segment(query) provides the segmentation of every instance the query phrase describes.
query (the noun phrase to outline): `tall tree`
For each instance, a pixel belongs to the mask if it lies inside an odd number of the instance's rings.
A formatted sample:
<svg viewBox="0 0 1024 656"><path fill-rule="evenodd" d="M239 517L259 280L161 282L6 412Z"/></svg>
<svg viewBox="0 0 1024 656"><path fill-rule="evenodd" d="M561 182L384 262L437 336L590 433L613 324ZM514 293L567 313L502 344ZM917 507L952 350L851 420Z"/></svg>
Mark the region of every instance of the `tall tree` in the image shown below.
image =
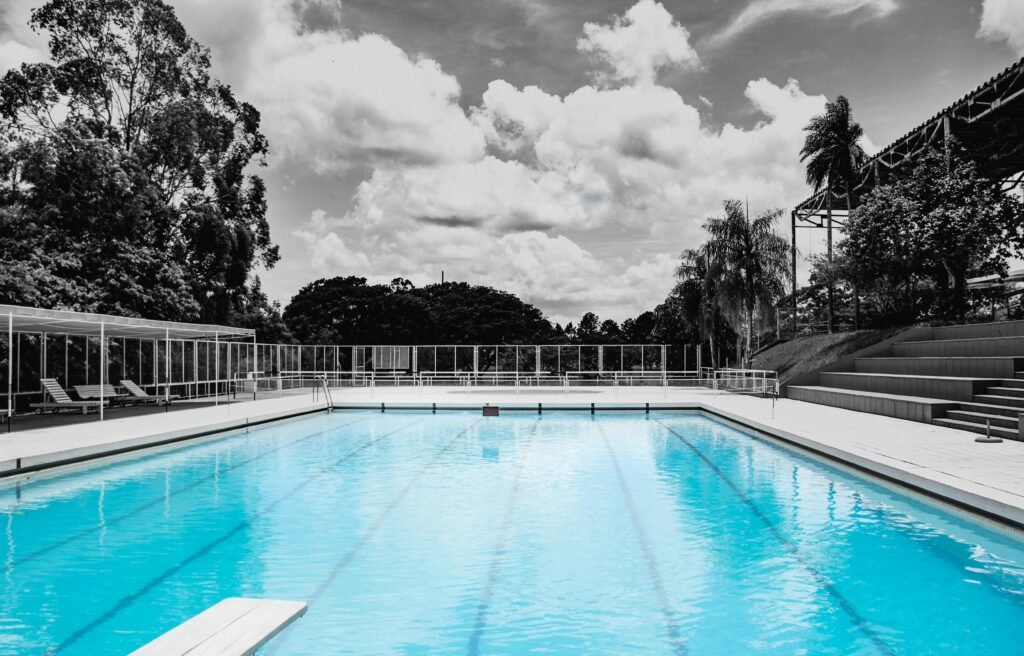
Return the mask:
<svg viewBox="0 0 1024 656"><path fill-rule="evenodd" d="M854 175L865 158L865 154L859 142L863 135L863 128L854 121L849 101L845 96L838 96L834 102L826 103L825 113L811 119L805 130L807 134L800 156L806 167L806 181L817 193L824 189L826 198L827 240L827 255L831 264L833 254L833 215L832 198L836 192L842 190L849 208L854 207L853 186ZM828 288L828 331L832 332L834 324L834 287L830 284Z"/></svg>
<svg viewBox="0 0 1024 656"><path fill-rule="evenodd" d="M721 270L720 295L733 301L734 306L742 310L745 327L745 340L744 359L750 359L755 312L759 308L766 310L785 294L785 286L791 275L788 259L789 246L785 239L775 231L775 224L783 212L776 210L762 212L751 220L738 200L724 201L724 215L707 219L704 226L711 236L707 246Z"/></svg>
<svg viewBox="0 0 1024 656"><path fill-rule="evenodd" d="M721 313L720 304L723 300L719 298L724 273L718 251L711 248L709 243L705 243L695 249L683 250L675 273L677 281L674 294L681 299L688 315L697 317L698 329L704 340L708 340L712 368L716 368L716 336Z"/></svg>
<svg viewBox="0 0 1024 656"><path fill-rule="evenodd" d="M267 305L255 274L257 266L273 267L279 255L270 238L263 181L248 169L263 162L268 145L259 128L260 113L210 77L210 53L190 37L164 0L51 0L32 13L31 27L49 35L50 62L24 65L5 74L0 85L0 240L10 247L0 252L0 270L33 260L34 275L23 285L0 279L0 293L8 301L183 320L232 321L254 316L254 305Z"/></svg>
<svg viewBox="0 0 1024 656"><path fill-rule="evenodd" d="M854 213L842 249L862 284L875 286L890 285L897 279L912 295L916 278L931 278L944 297L938 312L940 318L965 321L967 308L966 283L969 273L983 274L996 273L1005 269L1007 259L1024 255L1024 207L1017 197L1002 193L998 183L979 174L976 164L965 157L955 143L948 152L931 149L914 159L910 168L894 178L891 183L877 187Z"/></svg>

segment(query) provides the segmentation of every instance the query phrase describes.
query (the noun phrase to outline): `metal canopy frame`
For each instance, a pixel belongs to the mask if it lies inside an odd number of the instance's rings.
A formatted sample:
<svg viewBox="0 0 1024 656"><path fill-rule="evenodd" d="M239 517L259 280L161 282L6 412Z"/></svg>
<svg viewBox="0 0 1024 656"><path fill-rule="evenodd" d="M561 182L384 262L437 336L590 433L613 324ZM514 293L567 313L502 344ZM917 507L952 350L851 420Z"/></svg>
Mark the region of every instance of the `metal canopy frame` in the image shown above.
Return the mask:
<svg viewBox="0 0 1024 656"><path fill-rule="evenodd" d="M213 340L217 343L242 340L251 341L255 348L256 330L226 326L172 322L61 310L49 310L0 304L0 317L6 318L8 372L7 377L7 417L9 422L14 413L13 392L14 334L58 335L99 338L101 342L99 375L100 393L99 413L101 421L105 415L104 385L109 383L105 378L109 361L107 350L108 340L113 339L165 342L165 370L170 372L170 345L172 341L188 341ZM164 386L165 403L170 401L170 383Z"/></svg>

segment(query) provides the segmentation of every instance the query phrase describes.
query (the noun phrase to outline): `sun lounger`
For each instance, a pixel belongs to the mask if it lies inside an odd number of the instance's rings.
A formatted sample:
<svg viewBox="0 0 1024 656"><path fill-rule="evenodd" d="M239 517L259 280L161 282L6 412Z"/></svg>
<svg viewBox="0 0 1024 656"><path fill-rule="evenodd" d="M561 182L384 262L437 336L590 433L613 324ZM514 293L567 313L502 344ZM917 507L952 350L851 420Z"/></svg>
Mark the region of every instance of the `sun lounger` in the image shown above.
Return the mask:
<svg viewBox="0 0 1024 656"><path fill-rule="evenodd" d="M44 401L30 404L37 414L50 410L54 411L69 410L80 411L85 414L92 410L98 410L101 405L107 405L106 401L101 402L93 400L74 401L59 384L56 379L40 379L44 390ZM47 395L53 401L45 401Z"/></svg>
<svg viewBox="0 0 1024 656"><path fill-rule="evenodd" d="M138 403L168 403L179 398L179 395L171 395L167 396L161 395L151 395L141 388L133 380L122 380L121 384L130 395L133 400Z"/></svg>
<svg viewBox="0 0 1024 656"><path fill-rule="evenodd" d="M102 400L107 401L112 404L122 404L127 402L131 402L131 397L126 394L121 394L116 391L113 385L107 384L102 385L76 385L74 388L79 398L83 400Z"/></svg>

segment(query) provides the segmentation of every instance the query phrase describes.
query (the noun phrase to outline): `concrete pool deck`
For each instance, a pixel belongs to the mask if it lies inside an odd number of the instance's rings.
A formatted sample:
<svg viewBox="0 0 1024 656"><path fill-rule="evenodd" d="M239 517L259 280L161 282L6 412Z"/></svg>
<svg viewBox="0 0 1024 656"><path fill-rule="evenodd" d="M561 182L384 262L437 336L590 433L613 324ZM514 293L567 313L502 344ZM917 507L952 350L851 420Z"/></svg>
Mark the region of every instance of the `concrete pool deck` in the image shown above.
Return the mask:
<svg viewBox="0 0 1024 656"><path fill-rule="evenodd" d="M539 403L545 412L568 408L588 411L593 403L596 409L690 409L708 412L952 503L1024 528L1024 442L1007 441L997 444L976 444L974 433L786 399L776 400L695 389L633 388L363 388L331 390L335 408L399 409L475 409L487 404L509 410L537 412ZM131 417L26 431L0 436L0 477L24 472L244 427L325 409L324 400L303 395L169 413L161 416Z"/></svg>

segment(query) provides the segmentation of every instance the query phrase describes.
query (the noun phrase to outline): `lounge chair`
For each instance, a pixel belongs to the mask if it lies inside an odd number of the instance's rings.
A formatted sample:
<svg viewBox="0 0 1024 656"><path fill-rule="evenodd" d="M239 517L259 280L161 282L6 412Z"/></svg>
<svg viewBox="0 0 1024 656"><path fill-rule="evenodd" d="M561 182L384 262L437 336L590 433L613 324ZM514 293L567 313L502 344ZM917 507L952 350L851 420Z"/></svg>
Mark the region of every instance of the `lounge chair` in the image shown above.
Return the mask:
<svg viewBox="0 0 1024 656"><path fill-rule="evenodd" d="M59 384L56 379L40 379L44 390L44 400L39 403L30 404L37 414L41 414L45 411L81 410L82 414L86 414L91 410L97 410L103 405L107 405L107 401L102 402L93 400L74 401ZM53 401L45 401L47 394Z"/></svg>
<svg viewBox="0 0 1024 656"><path fill-rule="evenodd" d="M121 384L129 394L132 399L138 403L169 403L179 398L179 395L171 395L167 396L159 395L151 395L138 386L133 380L122 380Z"/></svg>
<svg viewBox="0 0 1024 656"><path fill-rule="evenodd" d="M102 400L107 401L112 404L121 404L130 403L131 399L130 395L117 393L113 385L107 384L102 385L76 385L74 388L79 398L83 400Z"/></svg>

